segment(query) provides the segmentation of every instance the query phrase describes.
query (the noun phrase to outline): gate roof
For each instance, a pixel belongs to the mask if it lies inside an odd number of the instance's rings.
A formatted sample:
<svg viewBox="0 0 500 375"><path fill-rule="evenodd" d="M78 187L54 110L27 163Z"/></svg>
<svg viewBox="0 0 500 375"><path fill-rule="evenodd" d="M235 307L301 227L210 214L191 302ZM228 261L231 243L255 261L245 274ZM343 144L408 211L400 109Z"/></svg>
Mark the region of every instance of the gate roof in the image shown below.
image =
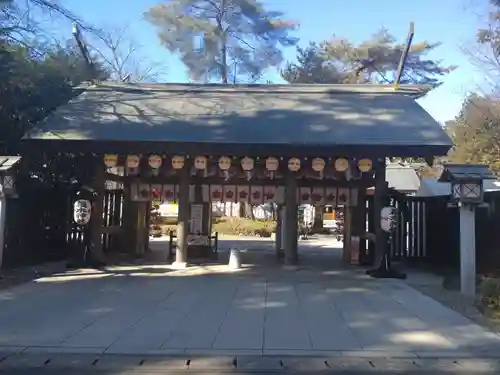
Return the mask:
<svg viewBox="0 0 500 375"><path fill-rule="evenodd" d="M152 151L157 148L189 152L191 148L199 153L253 151L274 155L278 150L285 154L305 155L332 154L377 154L388 156L437 156L446 154L452 144L442 127L414 100L429 87L404 85L397 90L388 85L206 85L184 84L133 84L104 82L97 85L80 88L83 92L72 100L54 111L33 130L25 136L24 140L55 141L74 145L91 144L93 150L100 144L112 145L140 143Z"/></svg>

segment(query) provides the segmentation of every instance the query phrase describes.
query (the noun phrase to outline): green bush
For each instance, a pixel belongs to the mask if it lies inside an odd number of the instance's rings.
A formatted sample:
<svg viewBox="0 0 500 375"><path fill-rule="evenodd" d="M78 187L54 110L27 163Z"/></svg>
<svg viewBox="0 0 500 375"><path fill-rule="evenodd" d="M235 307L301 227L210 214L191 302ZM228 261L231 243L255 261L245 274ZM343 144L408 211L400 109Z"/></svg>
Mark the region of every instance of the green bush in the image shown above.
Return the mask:
<svg viewBox="0 0 500 375"><path fill-rule="evenodd" d="M480 291L481 305L486 308L493 310L500 310L500 279L496 278L486 277L480 285Z"/></svg>
<svg viewBox="0 0 500 375"><path fill-rule="evenodd" d="M240 236L251 236L270 237L275 230L277 224L273 221L265 220L255 220L233 217L235 218L219 218L215 219L212 225L212 232L217 232L220 234ZM176 219L175 222L164 222L162 225L162 232L167 235L171 231L176 231Z"/></svg>

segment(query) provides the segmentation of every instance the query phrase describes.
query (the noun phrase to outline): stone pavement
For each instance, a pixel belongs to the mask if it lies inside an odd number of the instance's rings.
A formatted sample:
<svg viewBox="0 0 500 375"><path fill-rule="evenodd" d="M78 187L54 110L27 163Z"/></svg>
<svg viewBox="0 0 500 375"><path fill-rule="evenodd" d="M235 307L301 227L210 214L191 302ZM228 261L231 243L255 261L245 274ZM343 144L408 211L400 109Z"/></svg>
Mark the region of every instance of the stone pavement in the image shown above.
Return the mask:
<svg viewBox="0 0 500 375"><path fill-rule="evenodd" d="M0 293L0 351L22 351L26 353L64 353L166 355L254 355L391 358L500 357L500 337L487 331L400 281L370 279L361 273L329 266L330 258L324 257L317 260L322 267L309 267L296 271L283 270L275 266L249 267L238 272L229 272L224 265L199 266L179 271L160 265L137 265L114 267L105 272L82 270L48 277L4 291Z"/></svg>

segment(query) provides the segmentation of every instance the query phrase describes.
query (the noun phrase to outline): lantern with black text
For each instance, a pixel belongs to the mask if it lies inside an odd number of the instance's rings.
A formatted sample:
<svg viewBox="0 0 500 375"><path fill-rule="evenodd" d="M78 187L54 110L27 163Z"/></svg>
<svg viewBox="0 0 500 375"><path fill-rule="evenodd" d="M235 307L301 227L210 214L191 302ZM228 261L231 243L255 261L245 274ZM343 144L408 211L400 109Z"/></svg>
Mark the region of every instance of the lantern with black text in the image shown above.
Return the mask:
<svg viewBox="0 0 500 375"><path fill-rule="evenodd" d="M246 157L241 160L241 166L246 175L248 181L249 180L251 179L254 167L254 161L252 158Z"/></svg>
<svg viewBox="0 0 500 375"><path fill-rule="evenodd" d="M109 168L115 167L118 163L118 156L115 154L107 154L105 155L104 156L103 161L106 167Z"/></svg>
<svg viewBox="0 0 500 375"><path fill-rule="evenodd" d="M293 172L297 172L300 170L301 164L301 160L297 158L290 158L288 161L288 169Z"/></svg>
<svg viewBox="0 0 500 375"><path fill-rule="evenodd" d="M148 161L149 165L151 168L154 175L158 175L159 173L160 168L162 164L162 157L159 155L150 155Z"/></svg>
<svg viewBox="0 0 500 375"><path fill-rule="evenodd" d="M81 199L77 200L74 204L73 211L73 217L76 224L81 225L85 225L89 223L91 216L91 212L92 208L91 203L89 200Z"/></svg>
<svg viewBox="0 0 500 375"><path fill-rule="evenodd" d="M172 157L172 166L175 170L179 170L183 168L185 164L185 160L184 156L178 156L178 155Z"/></svg>
<svg viewBox="0 0 500 375"><path fill-rule="evenodd" d="M198 171L203 171L205 178L207 175L207 168L208 162L206 157L204 156L196 156L194 160L194 168Z"/></svg>
<svg viewBox="0 0 500 375"><path fill-rule="evenodd" d="M266 170L269 172L271 180L272 179L274 179L276 171L278 170L279 166L279 161L277 158L273 157L270 157L266 159Z"/></svg>
<svg viewBox="0 0 500 375"><path fill-rule="evenodd" d="M231 167L231 158L226 156L221 156L218 161L219 167L223 173L226 180L228 180L230 176L229 171L229 170Z"/></svg>
<svg viewBox="0 0 500 375"><path fill-rule="evenodd" d="M312 169L319 174L320 178L323 178L323 175L326 163L325 163L324 159L320 158L316 158L312 160Z"/></svg>

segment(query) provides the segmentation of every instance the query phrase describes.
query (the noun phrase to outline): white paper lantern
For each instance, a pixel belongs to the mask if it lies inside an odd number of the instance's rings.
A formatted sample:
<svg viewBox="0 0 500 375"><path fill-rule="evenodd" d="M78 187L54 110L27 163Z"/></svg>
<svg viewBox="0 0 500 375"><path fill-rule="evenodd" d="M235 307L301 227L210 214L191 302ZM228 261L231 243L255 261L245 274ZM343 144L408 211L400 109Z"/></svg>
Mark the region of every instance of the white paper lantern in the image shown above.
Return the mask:
<svg viewBox="0 0 500 375"><path fill-rule="evenodd" d="M273 157L270 157L266 159L266 169L273 172L278 170L279 166L279 161L278 159Z"/></svg>
<svg viewBox="0 0 500 375"><path fill-rule="evenodd" d="M300 168L301 167L301 163L300 159L296 158L292 158L288 160L288 166L289 170L293 172L297 172Z"/></svg>
<svg viewBox="0 0 500 375"><path fill-rule="evenodd" d="M78 200L74 203L73 216L75 222L79 225L85 225L89 223L91 216L91 202L88 200L81 199L79 200Z"/></svg>
<svg viewBox="0 0 500 375"><path fill-rule="evenodd" d="M109 168L115 167L118 163L118 155L114 154L105 154L103 160L106 167Z"/></svg>
<svg viewBox="0 0 500 375"><path fill-rule="evenodd" d="M199 170L206 170L207 166L207 158L204 156L196 156L194 160L194 167Z"/></svg>
<svg viewBox="0 0 500 375"><path fill-rule="evenodd" d="M317 172L321 172L324 170L325 166L326 163L325 163L324 159L320 158L314 158L312 162L312 169Z"/></svg>
<svg viewBox="0 0 500 375"><path fill-rule="evenodd" d="M349 166L349 162L347 159L343 158L340 158L335 160L335 167L336 171L340 172L344 172L348 170Z"/></svg>
<svg viewBox="0 0 500 375"><path fill-rule="evenodd" d="M162 163L162 157L159 155L151 155L148 160L150 167L154 169L158 169L161 167Z"/></svg>
<svg viewBox="0 0 500 375"><path fill-rule="evenodd" d="M246 171L251 171L254 167L254 161L252 158L246 157L241 160L241 165L243 170Z"/></svg>
<svg viewBox="0 0 500 375"><path fill-rule="evenodd" d="M367 158L363 158L358 161L358 169L362 172L369 172L372 168L372 160Z"/></svg>
<svg viewBox="0 0 500 375"><path fill-rule="evenodd" d="M183 168L185 163L185 159L184 156L173 156L172 159L172 166L174 169L179 170Z"/></svg>
<svg viewBox="0 0 500 375"><path fill-rule="evenodd" d="M231 158L230 158L226 156L223 156L219 158L219 162L218 162L220 170L226 171L230 169L231 165Z"/></svg>
<svg viewBox="0 0 500 375"><path fill-rule="evenodd" d="M126 166L129 168L138 168L140 164L140 157L137 155L128 155L126 161Z"/></svg>

